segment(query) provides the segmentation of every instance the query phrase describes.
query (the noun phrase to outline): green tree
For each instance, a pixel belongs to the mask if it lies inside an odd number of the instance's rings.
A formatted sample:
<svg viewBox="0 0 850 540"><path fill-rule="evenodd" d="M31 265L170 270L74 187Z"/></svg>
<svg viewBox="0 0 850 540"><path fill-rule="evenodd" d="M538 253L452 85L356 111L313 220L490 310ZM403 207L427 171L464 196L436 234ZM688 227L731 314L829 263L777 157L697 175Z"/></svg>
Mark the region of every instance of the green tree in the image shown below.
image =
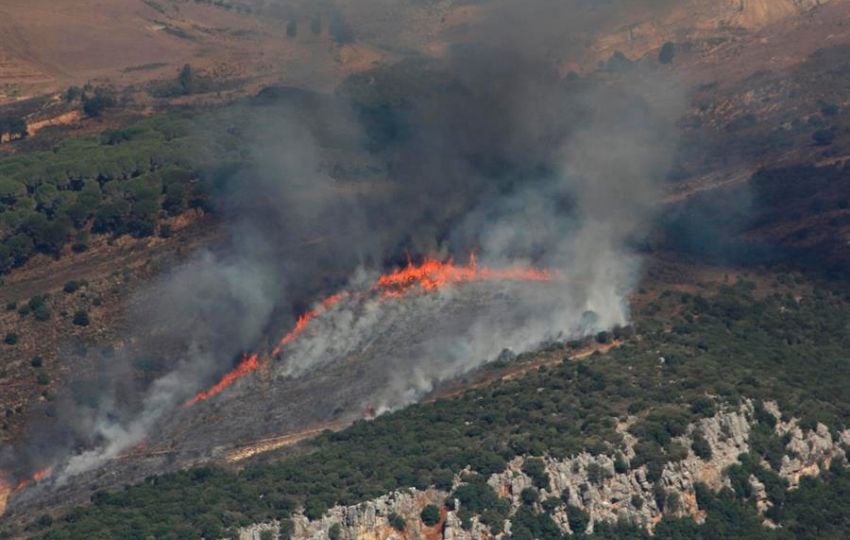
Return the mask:
<svg viewBox="0 0 850 540"><path fill-rule="evenodd" d="M388 521L391 527L400 532L404 532L406 525L404 518L395 512L391 512L388 517Z"/></svg>
<svg viewBox="0 0 850 540"><path fill-rule="evenodd" d="M590 517L588 513L585 512L578 507L573 505L568 505L567 510L567 515L570 528L575 534L583 534L587 527L590 521Z"/></svg>
<svg viewBox="0 0 850 540"><path fill-rule="evenodd" d="M697 457L704 460L710 460L712 457L712 450L710 445L700 431L694 434L691 447Z"/></svg>
<svg viewBox="0 0 850 540"><path fill-rule="evenodd" d="M531 487L522 490L521 494L520 494L522 502L527 505L532 505L537 502L539 497L538 492L535 488Z"/></svg>
<svg viewBox="0 0 850 540"><path fill-rule="evenodd" d="M425 506L420 514L420 517L422 521L426 526L431 527L435 525L439 522L441 518L439 509L435 504L430 504Z"/></svg>
<svg viewBox="0 0 850 540"><path fill-rule="evenodd" d="M8 178L0 177L0 202L10 206L14 205L27 194L26 186L18 181Z"/></svg>

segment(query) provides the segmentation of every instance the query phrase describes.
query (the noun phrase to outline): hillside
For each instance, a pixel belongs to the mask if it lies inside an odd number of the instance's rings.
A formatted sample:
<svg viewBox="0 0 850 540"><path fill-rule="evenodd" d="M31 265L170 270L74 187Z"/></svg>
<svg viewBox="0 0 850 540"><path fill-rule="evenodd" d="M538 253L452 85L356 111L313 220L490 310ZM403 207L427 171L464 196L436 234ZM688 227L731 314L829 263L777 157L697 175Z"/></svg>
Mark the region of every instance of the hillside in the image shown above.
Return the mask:
<svg viewBox="0 0 850 540"><path fill-rule="evenodd" d="M791 0L562 2L363 2L125 0L64 5L13 0L0 7L0 31L12 38L0 57L0 348L0 515L0 537L73 538L559 538L594 534L604 538L840 538L850 531L846 518L850 409L846 398L850 241L850 2Z"/></svg>

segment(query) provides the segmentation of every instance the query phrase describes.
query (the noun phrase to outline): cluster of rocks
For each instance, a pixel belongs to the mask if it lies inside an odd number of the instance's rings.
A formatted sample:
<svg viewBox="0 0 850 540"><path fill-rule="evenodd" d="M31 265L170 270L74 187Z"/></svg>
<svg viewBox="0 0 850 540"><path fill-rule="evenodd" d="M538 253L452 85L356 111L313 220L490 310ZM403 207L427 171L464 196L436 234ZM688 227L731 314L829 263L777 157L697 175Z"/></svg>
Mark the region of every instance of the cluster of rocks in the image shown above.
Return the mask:
<svg viewBox="0 0 850 540"><path fill-rule="evenodd" d="M731 485L723 470L738 462L738 456L749 451L750 430L756 421L753 404L749 400L736 409L726 410L691 425L687 434L677 440L689 451L686 459L665 464L658 482L648 480L646 465L618 472L614 456L583 453L564 460L543 458L544 466L550 484L539 490L539 502L555 496L562 501L550 514L563 532L572 534L569 512L578 509L590 517L585 533L593 533L594 523L627 521L650 530L666 515L689 516L700 522L706 517L696 503L695 486L700 482L715 490ZM503 533L495 535L475 517L468 528L463 528L457 510L445 511L441 523L429 528L423 525L418 515L427 504L442 506L449 493L434 489L423 491L405 489L353 506L332 508L321 519L311 521L301 514L293 518L293 540L328 539L331 528L336 524L342 540L415 539L478 540L488 538L497 540L510 538L510 522L506 521ZM780 436L791 434L779 474L795 487L802 476L819 474L834 459L845 459L845 447L850 447L850 429L834 437L828 428L820 423L814 430L802 430L796 418L783 423L776 403L767 403L764 408L777 418L776 433ZM487 483L515 509L521 507L523 490L534 486L534 480L522 471L526 458L518 457L501 473L492 475ZM262 531L271 530L274 538L278 538L278 523L253 525L240 531L239 540L260 540ZM711 447L711 459L701 459L690 449L693 436L698 431ZM760 510L770 507L765 488L754 475L749 478ZM620 453L627 462L635 457L634 446L637 440L625 431L628 421L622 428L625 445ZM660 508L656 498L659 487L677 499L678 504ZM390 514L397 514L406 520L406 528L401 532L392 527L389 521Z"/></svg>

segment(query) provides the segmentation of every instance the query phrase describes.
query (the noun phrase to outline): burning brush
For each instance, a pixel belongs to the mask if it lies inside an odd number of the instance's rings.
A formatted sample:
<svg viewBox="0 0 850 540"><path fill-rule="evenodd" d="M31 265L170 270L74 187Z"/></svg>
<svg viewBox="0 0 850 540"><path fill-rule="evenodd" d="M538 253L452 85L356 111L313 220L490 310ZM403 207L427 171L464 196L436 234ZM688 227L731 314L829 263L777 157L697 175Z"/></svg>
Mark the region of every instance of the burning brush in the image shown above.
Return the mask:
<svg viewBox="0 0 850 540"><path fill-rule="evenodd" d="M4 513L9 498L25 489L31 484L38 483L51 475L52 471L52 467L47 467L37 471L29 478L23 478L17 481L17 483L12 482L0 475L0 516Z"/></svg>
<svg viewBox="0 0 850 540"><path fill-rule="evenodd" d="M491 268L478 265L475 255L470 253L467 265L457 265L450 259L443 261L428 257L418 264L409 259L406 266L380 276L366 293L351 293L343 291L322 299L313 310L307 311L298 317L293 328L283 336L269 354L269 359L280 355L285 347L293 342L306 331L311 321L331 310L344 299L376 294L383 300L399 299L408 294L433 292L456 284L487 281L508 281L551 282L556 275L553 271L526 266L514 266L502 268ZM189 407L206 400L220 393L239 379L258 369L262 363L258 353L251 353L244 356L234 369L227 373L214 385L208 389L201 391L184 403L184 407Z"/></svg>

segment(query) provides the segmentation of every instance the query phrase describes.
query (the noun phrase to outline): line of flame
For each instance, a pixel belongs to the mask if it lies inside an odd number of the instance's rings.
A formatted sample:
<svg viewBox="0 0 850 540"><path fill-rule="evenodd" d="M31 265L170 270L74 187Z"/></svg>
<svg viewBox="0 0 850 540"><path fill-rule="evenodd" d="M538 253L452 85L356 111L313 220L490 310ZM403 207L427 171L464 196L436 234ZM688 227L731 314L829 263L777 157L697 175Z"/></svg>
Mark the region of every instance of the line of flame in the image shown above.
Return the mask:
<svg viewBox="0 0 850 540"><path fill-rule="evenodd" d="M220 393L238 379L257 369L260 365L259 359L257 353L253 353L249 355L245 355L238 365L234 369L223 376L218 383L206 390L199 392L195 396L184 403L184 407L189 407L197 403L208 399Z"/></svg>
<svg viewBox="0 0 850 540"><path fill-rule="evenodd" d="M406 266L380 276L372 286L372 290L378 291L383 299L398 298L412 290L433 291L451 285L468 282L501 280L510 281L533 281L540 282L551 281L554 276L550 270L518 266L496 269L478 266L474 253L471 253L467 265L457 265L451 259L444 261L429 257L417 264L409 259ZM351 295L347 292L340 292L327 297L319 302L316 308L307 311L298 317L292 329L282 337L270 353L271 358L278 356L285 346L293 342L304 333L312 321L332 308L341 301ZM183 404L185 408L216 395L239 379L258 369L260 365L258 353L248 355L231 371L224 375L220 381L207 390L202 391Z"/></svg>

